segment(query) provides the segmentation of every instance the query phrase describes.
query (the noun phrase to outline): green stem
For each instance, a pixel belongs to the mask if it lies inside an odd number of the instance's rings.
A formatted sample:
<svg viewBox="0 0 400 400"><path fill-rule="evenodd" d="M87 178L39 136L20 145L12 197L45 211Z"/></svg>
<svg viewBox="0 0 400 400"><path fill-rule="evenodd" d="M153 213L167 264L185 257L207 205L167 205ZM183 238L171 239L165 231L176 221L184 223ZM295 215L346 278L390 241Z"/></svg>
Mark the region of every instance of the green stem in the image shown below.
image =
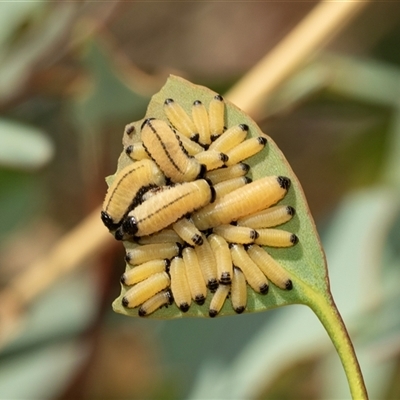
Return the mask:
<svg viewBox="0 0 400 400"><path fill-rule="evenodd" d="M351 394L354 400L368 400L368 396L363 377L354 348L342 318L330 293L328 298L314 291L303 283L297 282L295 283L301 286L308 300L306 305L310 307L320 320L331 339L337 351L346 374Z"/></svg>

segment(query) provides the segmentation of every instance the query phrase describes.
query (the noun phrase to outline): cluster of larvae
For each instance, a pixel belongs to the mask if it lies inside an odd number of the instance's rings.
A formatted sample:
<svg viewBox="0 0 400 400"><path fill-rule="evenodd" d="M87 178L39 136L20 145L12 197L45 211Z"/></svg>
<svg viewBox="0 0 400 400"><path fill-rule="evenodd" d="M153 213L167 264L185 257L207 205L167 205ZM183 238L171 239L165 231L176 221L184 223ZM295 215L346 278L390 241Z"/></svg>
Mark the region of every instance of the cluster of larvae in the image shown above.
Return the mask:
<svg viewBox="0 0 400 400"><path fill-rule="evenodd" d="M209 317L218 315L228 296L236 313L241 313L246 309L248 284L256 293L267 294L270 281L282 290L291 290L292 283L286 270L264 250L262 246L289 247L299 242L297 236L284 230L273 228L290 220L296 211L290 206L277 204L286 194L290 186L289 178L282 176L269 176L253 181L248 176L249 166L242 162L260 151L268 144L265 136L247 138L249 128L245 123L225 128L225 102L219 94L210 101L208 109L199 101L193 102L192 119L178 103L171 99L164 100L164 112L169 122L152 118L146 119L141 126L140 140L124 149L133 162L117 174L106 195L101 216L104 223L117 240L132 241L138 245L126 253L126 260L129 267L120 280L127 289L122 301L123 307L138 308L139 316L145 316L173 303L183 312L188 312L192 302L203 305L207 296L212 296L209 305ZM134 128L133 124L126 126L126 134L132 135Z"/></svg>

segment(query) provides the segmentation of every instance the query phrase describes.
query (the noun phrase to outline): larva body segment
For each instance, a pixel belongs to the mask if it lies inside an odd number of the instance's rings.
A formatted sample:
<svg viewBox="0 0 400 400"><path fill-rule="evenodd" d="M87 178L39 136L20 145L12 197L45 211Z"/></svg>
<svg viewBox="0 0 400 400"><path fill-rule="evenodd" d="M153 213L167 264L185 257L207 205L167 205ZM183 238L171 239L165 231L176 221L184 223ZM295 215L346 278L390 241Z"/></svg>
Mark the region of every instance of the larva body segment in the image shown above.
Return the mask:
<svg viewBox="0 0 400 400"><path fill-rule="evenodd" d="M207 150L197 154L194 156L197 160L200 163L206 166L207 171L214 170L221 167L228 161L228 157L223 153L216 151L211 150Z"/></svg>
<svg viewBox="0 0 400 400"><path fill-rule="evenodd" d="M228 285L220 285L217 289L211 300L209 308L209 316L211 317L215 317L220 311L221 310L228 295L230 290L230 286Z"/></svg>
<svg viewBox="0 0 400 400"><path fill-rule="evenodd" d="M218 225L227 224L240 218L267 208L282 199L286 194L290 184L290 180L286 177L268 176L252 182L244 186L233 191L218 199L212 204L206 206L192 215L193 222L200 230L204 230L218 226Z"/></svg>
<svg viewBox="0 0 400 400"><path fill-rule="evenodd" d="M200 305L204 304L207 294L207 289L200 267L197 256L193 248L189 247L185 247L182 251L182 255L185 266L185 269L192 298L196 303Z"/></svg>
<svg viewBox="0 0 400 400"><path fill-rule="evenodd" d="M184 217L180 219L172 225L173 230L178 234L180 238L184 240L188 244L194 246L201 246L203 243L203 239L200 231L198 230L190 219Z"/></svg>
<svg viewBox="0 0 400 400"><path fill-rule="evenodd" d="M232 306L235 312L239 314L245 310L247 303L247 290L246 281L245 277L243 273L238 267L234 267L233 272L231 288L231 300Z"/></svg>
<svg viewBox="0 0 400 400"><path fill-rule="evenodd" d="M163 259L154 259L156 260L151 260L140 265L136 266L129 270L124 273L121 278L121 283L130 286L135 284L146 279L153 274L165 271L169 264L169 260Z"/></svg>
<svg viewBox="0 0 400 400"><path fill-rule="evenodd" d="M248 133L249 127L245 124L238 124L240 125L233 126L228 129L212 143L209 147L210 150L219 151L225 153L227 153L233 149L244 141Z"/></svg>
<svg viewBox="0 0 400 400"><path fill-rule="evenodd" d="M173 182L184 182L191 181L199 177L205 172L205 168L194 158L188 155L173 130L169 127L167 123L161 120L151 119L146 119L142 126L141 135L142 142L146 150L164 173Z"/></svg>
<svg viewBox="0 0 400 400"><path fill-rule="evenodd" d="M258 235L257 231L251 228L231 225L227 224L223 224L225 225L220 225L214 228L213 231L216 234L222 237L229 243L249 244L254 242Z"/></svg>
<svg viewBox="0 0 400 400"><path fill-rule="evenodd" d="M182 312L187 312L189 309L191 304L192 298L190 289L186 273L185 264L181 257L174 257L171 261L170 270L171 284L171 288L175 303Z"/></svg>
<svg viewBox="0 0 400 400"><path fill-rule="evenodd" d="M258 293L267 294L269 289L268 280L262 272L258 266L250 257L247 253L245 249L242 245L233 244L230 248L232 259L234 265L240 268L244 275L248 284L252 287L252 289Z"/></svg>
<svg viewBox="0 0 400 400"><path fill-rule="evenodd" d="M164 103L164 111L168 119L173 126L182 134L189 138L198 137L198 133L195 125L191 119L188 115L180 105L172 99L166 99Z"/></svg>
<svg viewBox="0 0 400 400"><path fill-rule="evenodd" d="M204 145L207 145L211 143L210 130L209 123L209 119L207 110L201 101L197 100L193 103L192 112L192 116L193 120L196 130L199 134L199 142Z"/></svg>
<svg viewBox="0 0 400 400"><path fill-rule="evenodd" d="M167 288L170 284L170 278L166 272L161 272L153 275L135 285L126 292L122 300L123 306L129 308L134 308L142 304L156 294L162 290Z"/></svg>
<svg viewBox="0 0 400 400"><path fill-rule="evenodd" d="M173 301L173 297L170 290L166 290L158 293L146 301L140 306L138 311L138 315L142 317L146 316L156 311L162 307L165 306L171 305Z"/></svg>
<svg viewBox="0 0 400 400"><path fill-rule="evenodd" d="M204 234L202 234L203 244L200 246L196 246L195 249L203 276L207 286L212 292L218 287L217 266L214 254L212 249L208 240Z"/></svg>
<svg viewBox="0 0 400 400"><path fill-rule="evenodd" d="M290 232L279 229L266 228L266 229L257 229L258 236L254 243L259 245L273 247L290 247L298 243L298 239L296 235Z"/></svg>
<svg viewBox="0 0 400 400"><path fill-rule="evenodd" d="M265 146L267 142L266 138L260 136L258 137L250 138L241 143L226 153L228 157L226 164L227 166L234 165L256 154L262 150Z"/></svg>
<svg viewBox="0 0 400 400"><path fill-rule="evenodd" d="M291 290L293 286L292 282L289 275L285 269L281 265L281 264L271 257L264 249L257 245L251 245L247 247L247 252L250 257L258 266L261 270L268 278L273 284L282 289Z"/></svg>
<svg viewBox="0 0 400 400"><path fill-rule="evenodd" d="M196 180L171 187L167 190L161 191L142 203L130 212L121 227L122 232L137 237L149 235L167 227L183 216L209 203L213 198L214 194L213 190L205 180Z"/></svg>
<svg viewBox="0 0 400 400"><path fill-rule="evenodd" d="M295 211L293 207L284 205L277 205L264 210L246 217L241 218L237 220L237 225L250 227L255 229L264 228L268 228L277 226L287 222L295 215ZM218 196L217 184L214 188Z"/></svg>
<svg viewBox="0 0 400 400"><path fill-rule="evenodd" d="M239 177L243 177L250 169L249 165L242 163L240 163L232 166L220 168L206 173L206 179L212 182L213 185L221 182Z"/></svg>
<svg viewBox="0 0 400 400"><path fill-rule="evenodd" d="M218 280L220 284L227 285L231 283L232 273L233 268L231 255L228 243L220 236L215 234L211 234L208 238L212 251L213 251L217 266L217 274Z"/></svg>
<svg viewBox="0 0 400 400"><path fill-rule="evenodd" d="M181 247L178 243L158 243L156 244L150 244L136 247L132 250L128 251L125 258L127 262L131 265L139 265L151 260L160 259L171 259L180 253Z"/></svg>
<svg viewBox="0 0 400 400"><path fill-rule="evenodd" d="M209 126L210 130L211 140L215 139L222 134L224 130L225 110L225 104L223 99L221 95L217 95L210 101L209 108Z"/></svg>
<svg viewBox="0 0 400 400"><path fill-rule="evenodd" d="M163 229L161 231L148 236L143 236L138 239L138 243L141 245L161 243L173 243L173 244L177 243L184 244L184 242L180 236L172 229Z"/></svg>
<svg viewBox="0 0 400 400"><path fill-rule="evenodd" d="M127 166L118 173L108 190L104 201L101 216L103 222L108 229L113 230L118 228L123 218L129 210L139 199L143 190L155 185L165 185L165 180L164 175L153 161L149 160L142 160Z"/></svg>
<svg viewBox="0 0 400 400"><path fill-rule="evenodd" d="M252 180L245 176L240 177L226 180L221 182L214 185L214 189L216 194L216 198L220 198L229 193L251 182Z"/></svg>

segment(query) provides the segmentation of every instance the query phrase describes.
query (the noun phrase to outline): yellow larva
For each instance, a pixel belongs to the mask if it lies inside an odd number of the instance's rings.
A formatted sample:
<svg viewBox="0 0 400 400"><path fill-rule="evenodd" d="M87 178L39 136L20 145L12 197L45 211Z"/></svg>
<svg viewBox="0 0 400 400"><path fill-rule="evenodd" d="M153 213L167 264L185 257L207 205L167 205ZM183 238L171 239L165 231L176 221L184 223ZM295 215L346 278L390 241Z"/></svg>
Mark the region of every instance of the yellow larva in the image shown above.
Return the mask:
<svg viewBox="0 0 400 400"><path fill-rule="evenodd" d="M129 210L138 200L141 195L143 190L154 185L161 185L165 184L165 180L164 176L155 163L150 160L143 160L131 164L120 171L116 176L112 184L108 190L103 205L101 216L103 222L108 229L115 230L120 224L122 219Z"/></svg>
<svg viewBox="0 0 400 400"><path fill-rule="evenodd" d="M164 103L164 112L172 125L182 134L191 139L198 138L198 133L195 125L191 119L181 106L176 102L172 99L166 99Z"/></svg>
<svg viewBox="0 0 400 400"><path fill-rule="evenodd" d="M138 237L148 235L157 232L173 223L183 216L191 212L204 206L212 201L214 196L214 191L205 180L196 180L171 187L170 189L159 192L132 210L128 215L121 226L117 231L115 237L117 238L122 237L124 233Z"/></svg>
<svg viewBox="0 0 400 400"><path fill-rule="evenodd" d="M204 151L204 148L199 144L190 139L183 135L178 132L176 132L178 138L181 142L182 145L189 155L192 156Z"/></svg>
<svg viewBox="0 0 400 400"><path fill-rule="evenodd" d="M234 148L244 141L247 135L249 129L248 125L244 124L238 124L240 125L233 126L228 129L210 145L209 149L226 153Z"/></svg>
<svg viewBox="0 0 400 400"><path fill-rule="evenodd" d="M276 203L285 196L290 185L289 178L278 176L268 176L252 182L244 186L233 191L218 199L212 204L207 205L192 215L193 222L200 230L204 230L224 224L227 224L240 218L267 208Z"/></svg>
<svg viewBox="0 0 400 400"><path fill-rule="evenodd" d="M216 234L224 238L227 242L232 243L247 244L254 243L255 239L257 239L258 235L257 231L251 228L241 226L237 226L227 224L219 225L212 230Z"/></svg>
<svg viewBox="0 0 400 400"><path fill-rule="evenodd" d="M264 137L260 136L246 140L226 153L228 157L228 159L225 164L228 166L236 164L254 155L261 151L265 146L268 140Z"/></svg>
<svg viewBox="0 0 400 400"><path fill-rule="evenodd" d="M298 243L298 237L293 233L278 229L264 229L257 229L258 237L255 241L256 244L264 246L275 247L290 247Z"/></svg>
<svg viewBox="0 0 400 400"><path fill-rule="evenodd" d="M198 162L206 166L207 171L214 170L223 166L228 161L228 157L223 153L216 151L211 150L207 150L197 154L194 157Z"/></svg>
<svg viewBox="0 0 400 400"><path fill-rule="evenodd" d="M258 266L273 284L282 289L291 290L293 286L292 282L289 275L283 267L267 253L264 249L257 245L251 245L247 247L247 252L250 257Z"/></svg>
<svg viewBox="0 0 400 400"><path fill-rule="evenodd" d="M214 254L208 240L204 234L202 235L203 244L200 246L196 246L195 249L204 279L208 288L213 291L218 287L217 270L217 266Z"/></svg>
<svg viewBox="0 0 400 400"><path fill-rule="evenodd" d="M158 293L143 303L140 307L138 311L138 315L142 317L146 316L154 312L160 308L164 306L171 305L173 301L173 297L170 290L166 290Z"/></svg>
<svg viewBox="0 0 400 400"><path fill-rule="evenodd" d="M243 176L241 177L235 178L220 182L214 185L214 189L216 194L216 198L219 198L234 190L235 190L253 181L249 177Z"/></svg>
<svg viewBox="0 0 400 400"><path fill-rule="evenodd" d="M230 286L228 285L220 285L217 289L211 300L209 308L209 316L211 317L215 317L220 311L223 306L226 299L228 295L230 290Z"/></svg>
<svg viewBox="0 0 400 400"><path fill-rule="evenodd" d="M185 217L184 217L175 222L172 226L173 230L187 243L190 245L195 246L195 245L199 246L203 244L203 240L200 232L195 226L191 220Z"/></svg>
<svg viewBox="0 0 400 400"><path fill-rule="evenodd" d="M184 261L181 257L174 257L171 262L169 273L171 278L171 288L175 303L182 312L186 312L189 310L192 300L191 293L186 273Z"/></svg>
<svg viewBox="0 0 400 400"><path fill-rule="evenodd" d="M220 168L206 173L206 178L214 184L220 183L220 182L244 176L250 169L249 165L242 163L240 163L233 166Z"/></svg>
<svg viewBox="0 0 400 400"><path fill-rule="evenodd" d="M137 161L145 159L150 159L149 155L146 151L144 147L142 142L136 142L131 145L127 146L125 150L126 153L132 160Z"/></svg>
<svg viewBox="0 0 400 400"><path fill-rule="evenodd" d="M250 257L247 253L245 249L242 245L233 244L230 248L233 264L241 269L248 283L252 288L255 291L259 293L264 294L268 293L269 287L268 280L258 266Z"/></svg>
<svg viewBox="0 0 400 400"><path fill-rule="evenodd" d="M192 111L192 115L193 121L196 127L196 130L199 134L199 142L202 144L207 144L207 145L211 143L210 131L208 114L207 110L200 100L196 100L193 104Z"/></svg>
<svg viewBox="0 0 400 400"><path fill-rule="evenodd" d="M135 285L126 292L122 300L123 307L134 308L140 305L162 290L163 290L170 286L170 278L166 272L162 272L151 275L147 280L142 281Z"/></svg>
<svg viewBox="0 0 400 400"><path fill-rule="evenodd" d="M143 122L141 133L141 137L144 147L166 176L174 182L180 182L191 181L199 177L205 173L205 167L194 158L187 154L176 135L165 121L153 119L148 119Z"/></svg>
<svg viewBox="0 0 400 400"><path fill-rule="evenodd" d="M143 236L139 238L138 242L140 245L160 243L177 243L184 244L184 242L178 234L172 229L163 229L161 231L148 236Z"/></svg>
<svg viewBox="0 0 400 400"><path fill-rule="evenodd" d="M124 273L121 278L121 283L130 286L135 284L146 279L150 276L156 273L165 271L169 264L169 260L165 259L157 259L148 261L140 265L134 267Z"/></svg>
<svg viewBox="0 0 400 400"><path fill-rule="evenodd" d="M137 247L127 252L125 259L131 265L139 265L152 260L159 259L170 259L179 254L182 246L177 243L158 243L156 244L150 244Z"/></svg>
<svg viewBox="0 0 400 400"><path fill-rule="evenodd" d="M247 303L247 289L246 280L244 275L242 271L238 268L234 266L233 271L231 290L231 300L232 306L235 312L239 314L245 310Z"/></svg>
<svg viewBox="0 0 400 400"><path fill-rule="evenodd" d="M265 210L259 212L237 220L237 225L245 226L250 227L255 229L262 228L268 228L277 226L289 221L295 214L295 210L293 207L284 205L278 205L269 208ZM218 190L216 184L214 187L218 197Z"/></svg>
<svg viewBox="0 0 400 400"><path fill-rule="evenodd" d="M211 248L214 254L217 265L217 274L218 280L220 284L227 285L231 283L233 266L232 263L232 259L228 243L220 236L215 234L211 234L208 238Z"/></svg>
<svg viewBox="0 0 400 400"><path fill-rule="evenodd" d="M211 137L211 141L215 139L223 133L224 129L224 122L225 104L222 96L217 95L210 101L209 108L209 124Z"/></svg>
<svg viewBox="0 0 400 400"><path fill-rule="evenodd" d="M207 289L200 267L197 256L193 248L189 247L185 247L182 251L182 255L185 266L186 275L188 280L190 290L192 298L196 303L200 305L204 304L207 294Z"/></svg>

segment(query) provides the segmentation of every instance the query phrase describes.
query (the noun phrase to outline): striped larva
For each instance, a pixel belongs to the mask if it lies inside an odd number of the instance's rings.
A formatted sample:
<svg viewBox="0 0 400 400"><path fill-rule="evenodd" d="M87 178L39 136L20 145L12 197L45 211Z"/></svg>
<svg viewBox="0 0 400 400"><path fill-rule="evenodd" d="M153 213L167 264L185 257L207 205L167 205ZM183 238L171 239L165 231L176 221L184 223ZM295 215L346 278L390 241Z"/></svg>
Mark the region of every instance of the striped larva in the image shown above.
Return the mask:
<svg viewBox="0 0 400 400"><path fill-rule="evenodd" d="M247 252L250 257L258 266L261 270L268 278L273 284L282 289L291 290L293 286L292 282L289 275L283 267L262 248L257 245L251 245L247 247Z"/></svg>
<svg viewBox="0 0 400 400"><path fill-rule="evenodd" d="M206 285L211 291L215 291L218 286L217 271L217 265L213 251L208 240L204 234L202 234L203 245L199 246L196 246L195 249L201 269Z"/></svg>
<svg viewBox="0 0 400 400"><path fill-rule="evenodd" d="M232 179L246 175L250 168L248 164L240 163L232 166L220 168L206 173L206 178L213 183L211 184L216 184L227 180Z"/></svg>
<svg viewBox="0 0 400 400"><path fill-rule="evenodd" d="M164 103L164 112L172 125L182 134L191 139L198 138L199 134L198 133L195 125L191 119L188 115L180 105L172 99L166 99Z"/></svg>
<svg viewBox="0 0 400 400"><path fill-rule="evenodd" d="M191 220L185 217L184 217L176 221L172 226L173 230L188 244L194 246L196 245L200 247L203 243L203 239L201 233L195 226Z"/></svg>
<svg viewBox="0 0 400 400"><path fill-rule="evenodd" d="M278 176L267 176L246 185L233 191L218 199L212 204L207 205L192 215L193 222L200 230L204 230L224 224L227 224L240 218L267 208L276 203L285 196L290 185L289 178Z"/></svg>
<svg viewBox="0 0 400 400"><path fill-rule="evenodd" d="M179 254L181 250L182 246L177 243L158 243L154 244L149 244L141 246L138 246L131 250L127 252L125 259L130 265L139 265L151 260L160 259L170 259Z"/></svg>
<svg viewBox="0 0 400 400"><path fill-rule="evenodd" d="M192 298L196 303L200 305L204 304L207 294L207 289L201 270L198 260L197 256L193 248L189 247L185 247L182 251L182 255L185 266L185 269Z"/></svg>
<svg viewBox="0 0 400 400"><path fill-rule="evenodd" d="M156 311L162 307L165 306L171 305L173 301L173 297L170 290L166 290L158 293L143 303L140 307L138 311L138 316L144 317Z"/></svg>
<svg viewBox="0 0 400 400"><path fill-rule="evenodd" d="M262 228L268 228L277 226L287 222L295 215L295 210L293 207L284 205L277 205L264 210L246 217L241 218L237 220L237 225L250 227L255 229ZM218 190L216 184L214 187L218 197Z"/></svg>
<svg viewBox="0 0 400 400"><path fill-rule="evenodd" d="M255 239L257 239L258 235L257 231L251 228L241 226L237 226L226 224L213 228L213 232L218 235L224 238L228 243L249 244L254 243Z"/></svg>
<svg viewBox="0 0 400 400"><path fill-rule="evenodd" d="M258 266L250 257L247 253L245 249L242 245L232 244L230 248L233 264L241 269L241 270L245 276L247 282L252 288L255 292L263 294L267 294L269 289L268 280Z"/></svg>
<svg viewBox="0 0 400 400"><path fill-rule="evenodd" d="M223 97L217 94L209 103L209 126L210 130L211 140L214 140L223 133L224 129L225 109L225 105Z"/></svg>
<svg viewBox="0 0 400 400"><path fill-rule="evenodd" d="M259 245L273 247L290 247L298 243L298 237L293 233L278 229L264 228L266 229L257 229L258 236L254 243Z"/></svg>
<svg viewBox="0 0 400 400"><path fill-rule="evenodd" d="M101 216L102 221L109 230L113 230L117 229L126 213L137 203L143 191L152 186L165 184L165 180L164 176L155 163L150 160L142 160L131 164L121 170L116 176L113 182L107 192L103 205Z"/></svg>
<svg viewBox="0 0 400 400"><path fill-rule="evenodd" d="M204 174L206 170L204 165L200 164L196 159L188 155L174 132L167 123L161 120L148 118L143 122L141 132L141 137L143 145L152 158L168 178L173 182L182 182L191 181L200 177Z"/></svg>
<svg viewBox="0 0 400 400"><path fill-rule="evenodd" d="M216 291L211 300L209 308L209 316L211 317L215 317L220 311L223 306L226 299L228 295L230 290L230 286L228 285L219 285L219 286Z"/></svg>
<svg viewBox="0 0 400 400"><path fill-rule="evenodd" d="M156 273L165 271L170 263L168 259L154 259L141 264L134 267L124 273L121 278L121 282L125 285L130 286L135 284L146 279L150 276Z"/></svg>
<svg viewBox="0 0 400 400"><path fill-rule="evenodd" d="M142 142L137 142L130 145L125 148L125 152L128 156L130 158L134 161L139 161L145 159L150 159L149 155L144 147Z"/></svg>
<svg viewBox="0 0 400 400"><path fill-rule="evenodd" d="M160 291L165 289L170 286L170 278L166 272L161 272L152 275L148 278L138 283L129 289L125 294L122 300L123 306L129 308L134 308L142 304Z"/></svg>
<svg viewBox="0 0 400 400"><path fill-rule="evenodd" d="M231 283L232 273L233 268L231 255L228 243L220 236L215 234L211 234L208 238L211 248L214 254L217 265L217 274L218 280L220 284L227 285Z"/></svg>
<svg viewBox="0 0 400 400"><path fill-rule="evenodd" d="M247 176L243 176L241 177L226 180L218 183L214 185L214 189L216 194L216 198L219 198L234 190L235 190L253 181Z"/></svg>
<svg viewBox="0 0 400 400"><path fill-rule="evenodd" d="M130 212L119 229L116 233L116 238L122 237L124 233L138 237L152 234L172 224L184 215L202 207L212 201L214 197L214 191L205 180L197 180L192 182L188 182L174 186L167 190L161 191L142 203Z"/></svg>
<svg viewBox="0 0 400 400"><path fill-rule="evenodd" d="M247 135L249 129L248 125L244 124L238 124L240 125L233 126L228 129L212 143L209 147L210 150L221 151L219 152L227 153L240 144L244 141Z"/></svg>
<svg viewBox="0 0 400 400"><path fill-rule="evenodd" d="M228 166L236 164L256 154L262 150L265 146L268 140L264 137L260 136L258 137L250 138L241 143L226 153L228 157L228 159L225 164Z"/></svg>
<svg viewBox="0 0 400 400"><path fill-rule="evenodd" d="M202 145L207 145L211 143L209 120L208 113L206 108L201 101L197 100L193 102L192 112L192 116L194 124L199 135L199 143L204 144Z"/></svg>
<svg viewBox="0 0 400 400"><path fill-rule="evenodd" d="M228 157L224 153L217 151L209 150L196 154L194 157L198 162L206 166L207 171L214 170L218 168L220 168L228 161Z"/></svg>
<svg viewBox="0 0 400 400"><path fill-rule="evenodd" d="M171 261L170 269L169 271L171 279L171 288L175 303L182 312L187 312L190 307L192 299L191 293L188 281L186 274L185 263L181 257L174 257Z"/></svg>
<svg viewBox="0 0 400 400"><path fill-rule="evenodd" d="M232 306L235 312L239 314L245 310L247 303L247 289L246 280L244 275L242 271L237 267L233 267L233 273L231 287L231 295L230 299L231 299Z"/></svg>

